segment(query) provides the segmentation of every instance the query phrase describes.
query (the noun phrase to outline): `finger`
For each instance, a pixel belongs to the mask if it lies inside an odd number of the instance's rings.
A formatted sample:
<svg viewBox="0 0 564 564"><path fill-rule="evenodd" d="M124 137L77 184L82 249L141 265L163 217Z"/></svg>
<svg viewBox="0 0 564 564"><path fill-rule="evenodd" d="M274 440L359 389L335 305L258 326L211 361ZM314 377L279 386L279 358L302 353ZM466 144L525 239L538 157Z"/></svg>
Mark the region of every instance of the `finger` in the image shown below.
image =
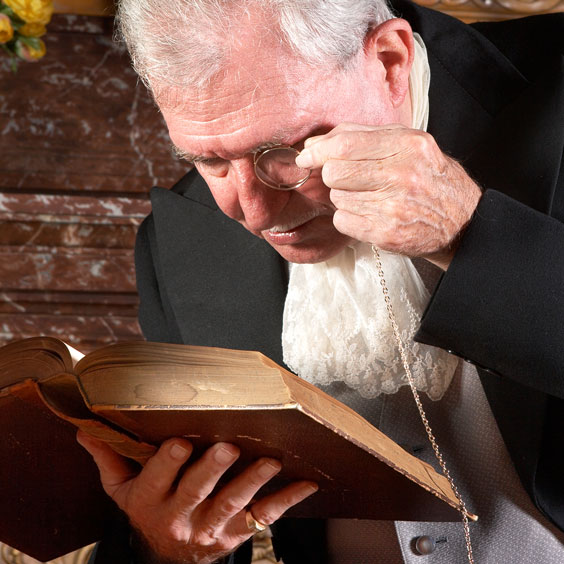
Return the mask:
<svg viewBox="0 0 564 564"><path fill-rule="evenodd" d="M99 469L101 482L106 492L110 497L114 497L116 490L138 474L139 470L132 461L118 454L107 444L100 440L95 438L83 431L79 430L76 437L78 443L90 453Z"/></svg>
<svg viewBox="0 0 564 564"><path fill-rule="evenodd" d="M385 250L392 250L391 246L388 241L384 242L375 226L376 220L374 217L367 217L362 215L358 215L344 210L337 210L333 217L333 223L336 229L341 233L359 241L371 243Z"/></svg>
<svg viewBox="0 0 564 564"><path fill-rule="evenodd" d="M216 443L205 452L203 456L186 470L178 485L175 496L175 501L178 511L189 512L206 499L216 487L218 481L225 472L239 457L240 451L236 446L228 443Z"/></svg>
<svg viewBox="0 0 564 564"><path fill-rule="evenodd" d="M252 505L252 515L256 520L265 525L270 525L280 518L286 511L292 507L318 491L319 487L315 482L305 481L292 483L275 493L265 497Z"/></svg>
<svg viewBox="0 0 564 564"><path fill-rule="evenodd" d="M304 481L293 483L274 493L254 503L250 509L252 517L260 523L267 526L271 525L276 521L289 509L293 506L299 503L311 495L318 491L318 486L315 482ZM255 533L249 530L246 519L246 514L247 508L244 508L231 523L226 532L231 532L244 539Z"/></svg>
<svg viewBox="0 0 564 564"><path fill-rule="evenodd" d="M170 491L178 476L179 470L191 455L193 448L190 442L184 439L176 438L165 441L159 448L155 455L148 460L139 476L136 486L140 496L142 495L145 501L149 503L156 503L162 500L170 494Z"/></svg>
<svg viewBox="0 0 564 564"><path fill-rule="evenodd" d="M372 191L381 189L399 183L397 166L396 168L390 157L385 159L357 160L352 161L331 159L326 162L322 169L322 179L324 184L333 189L337 189L349 191Z"/></svg>
<svg viewBox="0 0 564 564"><path fill-rule="evenodd" d="M324 134L315 135L310 137L304 141L304 147L307 147L312 144L320 140L328 139L343 131L369 131L373 130L379 126L354 123L350 122L343 122ZM394 127L393 125L390 127Z"/></svg>
<svg viewBox="0 0 564 564"><path fill-rule="evenodd" d="M413 131L399 125L388 125L380 127L373 126L359 130L344 130L329 134L305 147L296 158L296 164L301 167L310 169L322 167L329 159L354 160L385 158L398 152L398 145L401 149L407 142L406 132Z"/></svg>
<svg viewBox="0 0 564 564"><path fill-rule="evenodd" d="M226 485L222 489L216 496L208 512L208 520L213 526L217 527L226 522L247 506L255 496L259 489L281 470L281 466L280 462L274 459L264 458L258 460Z"/></svg>

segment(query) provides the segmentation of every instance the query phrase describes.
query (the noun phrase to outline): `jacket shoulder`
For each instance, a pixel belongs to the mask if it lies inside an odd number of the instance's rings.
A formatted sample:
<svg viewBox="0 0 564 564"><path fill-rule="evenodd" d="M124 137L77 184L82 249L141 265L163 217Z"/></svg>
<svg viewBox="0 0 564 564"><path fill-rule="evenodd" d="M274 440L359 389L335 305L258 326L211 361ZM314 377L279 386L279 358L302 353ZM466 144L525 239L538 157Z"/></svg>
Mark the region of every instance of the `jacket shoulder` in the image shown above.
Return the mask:
<svg viewBox="0 0 564 564"><path fill-rule="evenodd" d="M564 13L554 13L527 17L498 22L479 22L470 25L497 47L519 70L527 79L532 81L545 71L554 68L554 63L564 55Z"/></svg>
<svg viewBox="0 0 564 564"><path fill-rule="evenodd" d="M193 168L175 183L169 191L201 204L213 210L217 210L218 207L207 185L195 168Z"/></svg>

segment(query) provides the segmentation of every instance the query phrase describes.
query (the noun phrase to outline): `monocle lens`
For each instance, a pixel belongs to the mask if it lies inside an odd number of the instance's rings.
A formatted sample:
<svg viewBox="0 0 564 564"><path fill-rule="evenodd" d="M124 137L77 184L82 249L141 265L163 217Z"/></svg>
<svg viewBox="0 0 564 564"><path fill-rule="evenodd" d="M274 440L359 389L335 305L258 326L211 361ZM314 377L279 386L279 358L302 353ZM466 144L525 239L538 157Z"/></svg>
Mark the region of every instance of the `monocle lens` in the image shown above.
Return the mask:
<svg viewBox="0 0 564 564"><path fill-rule="evenodd" d="M310 170L298 167L295 163L295 159L300 152L292 147L273 147L262 152L256 157L255 164L255 172L257 176L263 183L272 188L280 190L291 190L300 186L306 182L310 175Z"/></svg>

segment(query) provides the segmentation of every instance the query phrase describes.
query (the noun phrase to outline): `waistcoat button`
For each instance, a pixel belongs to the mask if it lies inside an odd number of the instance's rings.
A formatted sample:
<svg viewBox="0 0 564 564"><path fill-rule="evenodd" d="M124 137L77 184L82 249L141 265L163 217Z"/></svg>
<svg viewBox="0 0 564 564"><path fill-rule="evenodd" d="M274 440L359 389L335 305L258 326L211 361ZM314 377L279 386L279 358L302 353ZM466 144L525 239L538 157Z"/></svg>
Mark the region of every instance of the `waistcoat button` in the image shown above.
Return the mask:
<svg viewBox="0 0 564 564"><path fill-rule="evenodd" d="M426 535L415 538L415 550L421 555L426 555L431 554L435 551L436 547L436 543L434 539L429 536Z"/></svg>

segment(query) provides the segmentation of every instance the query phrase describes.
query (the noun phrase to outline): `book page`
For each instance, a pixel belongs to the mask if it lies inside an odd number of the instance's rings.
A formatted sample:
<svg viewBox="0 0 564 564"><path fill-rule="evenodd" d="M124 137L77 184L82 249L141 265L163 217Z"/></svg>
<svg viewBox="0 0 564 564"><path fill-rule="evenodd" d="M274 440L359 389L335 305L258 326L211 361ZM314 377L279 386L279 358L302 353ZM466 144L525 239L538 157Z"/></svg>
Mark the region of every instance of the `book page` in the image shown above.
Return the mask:
<svg viewBox="0 0 564 564"><path fill-rule="evenodd" d="M18 382L28 379L40 380L62 372L73 372L73 361L68 346L60 340L50 337L34 337L10 343L0 349L0 388L4 388Z"/></svg>
<svg viewBox="0 0 564 564"><path fill-rule="evenodd" d="M63 343L67 348L71 358L72 359L73 367L77 367L76 366L80 360L82 360L85 356L84 354L65 342L63 342Z"/></svg>
<svg viewBox="0 0 564 564"><path fill-rule="evenodd" d="M245 368L254 366L268 368L275 364L259 352L198 346L139 341L117 343L106 346L91 352L78 364L76 370L79 374L95 368L130 364L157 363L187 365L238 367Z"/></svg>

